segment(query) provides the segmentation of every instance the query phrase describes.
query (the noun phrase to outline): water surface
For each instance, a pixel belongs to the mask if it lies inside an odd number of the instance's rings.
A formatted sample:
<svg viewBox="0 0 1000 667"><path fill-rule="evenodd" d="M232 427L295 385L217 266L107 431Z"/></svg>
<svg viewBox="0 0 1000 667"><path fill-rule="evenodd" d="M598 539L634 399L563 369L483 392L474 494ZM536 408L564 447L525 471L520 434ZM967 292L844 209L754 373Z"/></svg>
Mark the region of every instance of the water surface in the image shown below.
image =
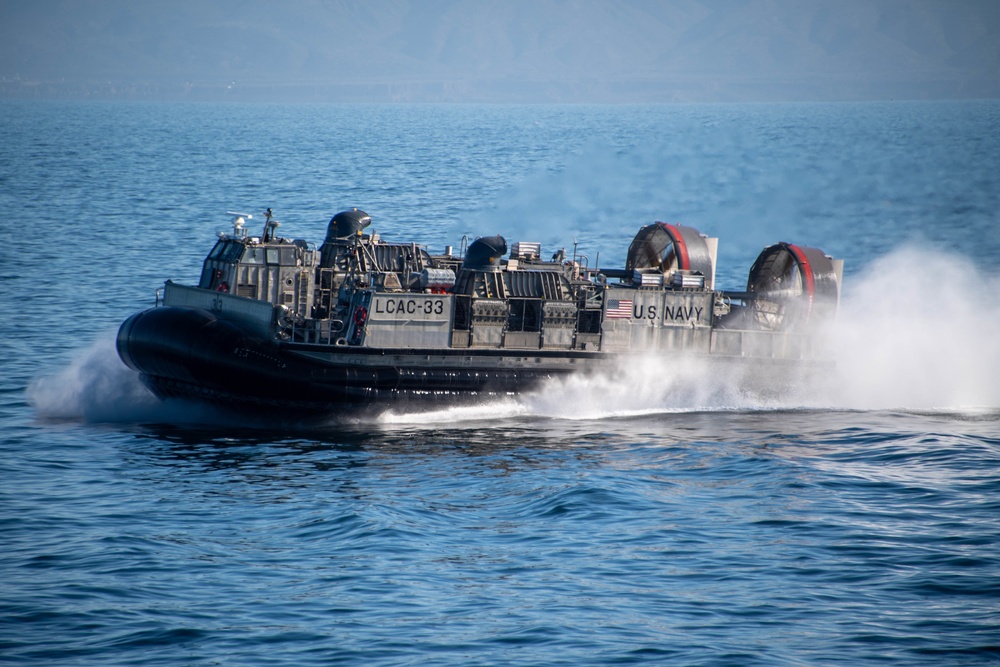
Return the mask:
<svg viewBox="0 0 1000 667"><path fill-rule="evenodd" d="M609 665L997 664L1000 660L1000 305L1000 107L998 103L735 106L342 106L29 103L0 103L0 197L9 252L0 279L0 536L0 663L45 665ZM340 414L323 423L298 424L278 414L238 420L192 404L155 402L114 355L113 334L126 315L148 306L165 278L192 283L229 210L276 210L283 235L320 242L331 214L354 205L370 212L382 236L443 246L480 233L579 249L593 265L619 266L635 230L656 219L689 224L720 238L719 284L739 289L759 249L778 240L814 245L847 261L841 316L825 342L837 365L823 381L780 396L748 393L675 358L644 358L607 376L558 382L516 400L418 413Z"/></svg>

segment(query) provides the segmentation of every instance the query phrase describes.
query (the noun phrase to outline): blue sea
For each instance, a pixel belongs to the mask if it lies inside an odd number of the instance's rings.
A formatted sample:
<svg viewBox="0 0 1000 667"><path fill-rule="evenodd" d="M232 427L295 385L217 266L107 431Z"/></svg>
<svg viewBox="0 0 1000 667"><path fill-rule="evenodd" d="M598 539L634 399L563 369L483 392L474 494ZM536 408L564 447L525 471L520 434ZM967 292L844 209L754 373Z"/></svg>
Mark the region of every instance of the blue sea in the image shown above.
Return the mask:
<svg viewBox="0 0 1000 667"><path fill-rule="evenodd" d="M0 101L0 207L5 253L0 269L0 664L60 666L873 665L1000 665L1000 101L815 105L513 106L202 104ZM419 412L346 410L320 423L298 424L277 412L240 420L199 405L156 401L114 354L116 327L131 313L151 306L163 281L197 282L202 259L236 210L253 214L251 231L271 206L284 236L322 242L328 218L341 209L363 207L383 238L426 243L433 252L486 233L580 252L590 266L620 267L634 232L654 220L683 223L720 238L718 285L740 290L760 249L780 240L814 246L846 261L841 308L821 343L834 364L821 380L783 392L752 393L683 359L649 355L604 376L572 378L515 399Z"/></svg>

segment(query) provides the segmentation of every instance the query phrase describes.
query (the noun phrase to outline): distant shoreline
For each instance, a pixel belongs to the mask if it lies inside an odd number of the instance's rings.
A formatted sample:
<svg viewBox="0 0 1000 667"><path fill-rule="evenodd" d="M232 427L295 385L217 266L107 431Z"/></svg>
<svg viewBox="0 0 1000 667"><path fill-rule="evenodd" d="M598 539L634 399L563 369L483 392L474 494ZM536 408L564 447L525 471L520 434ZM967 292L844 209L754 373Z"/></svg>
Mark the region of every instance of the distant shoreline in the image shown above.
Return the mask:
<svg viewBox="0 0 1000 667"><path fill-rule="evenodd" d="M107 101L273 102L304 103L442 103L587 104L836 102L998 99L1000 95L1000 83L962 80L875 82L841 82L835 85L818 82L671 81L657 82L517 82L467 81L302 83L251 83L201 84L141 81L106 82L22 80L0 80L0 99L100 100Z"/></svg>

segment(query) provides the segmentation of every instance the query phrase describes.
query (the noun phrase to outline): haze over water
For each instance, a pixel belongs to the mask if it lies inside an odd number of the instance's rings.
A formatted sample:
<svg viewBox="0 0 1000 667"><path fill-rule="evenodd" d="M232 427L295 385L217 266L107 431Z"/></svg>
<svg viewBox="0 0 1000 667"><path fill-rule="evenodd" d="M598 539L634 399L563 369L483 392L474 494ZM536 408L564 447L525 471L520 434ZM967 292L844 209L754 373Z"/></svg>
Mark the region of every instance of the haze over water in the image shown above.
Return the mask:
<svg viewBox="0 0 1000 667"><path fill-rule="evenodd" d="M988 664L999 661L1000 419L1000 102L680 106L412 106L109 104L6 102L0 105L0 205L7 215L8 258L0 291L0 400L1 464L0 655L12 664L79 665L534 664ZM593 265L619 267L635 230L654 220L678 221L720 238L718 284L739 290L758 251L779 239L819 247L846 262L842 310L825 343L835 364L828 376L781 394L745 392L733 378L708 376L689 360L646 356L604 377L564 379L518 399L428 412L344 413L323 424L296 424L275 413L250 424L199 406L154 401L113 353L115 328L130 313L149 306L164 279L192 283L229 210L275 210L283 235L319 243L331 214L354 205L369 211L383 237L441 246L483 233L581 250Z"/></svg>

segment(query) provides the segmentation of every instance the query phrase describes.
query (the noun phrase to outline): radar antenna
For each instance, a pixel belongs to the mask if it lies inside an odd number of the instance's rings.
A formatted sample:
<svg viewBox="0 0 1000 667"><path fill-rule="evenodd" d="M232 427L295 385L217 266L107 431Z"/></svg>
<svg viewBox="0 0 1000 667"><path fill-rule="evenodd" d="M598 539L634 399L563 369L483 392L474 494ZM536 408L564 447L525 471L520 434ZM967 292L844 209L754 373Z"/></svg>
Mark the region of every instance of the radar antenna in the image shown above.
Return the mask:
<svg viewBox="0 0 1000 667"><path fill-rule="evenodd" d="M243 227L247 220L252 219L252 215L251 214L232 211L227 211L227 215L233 216L233 222L232 220L234 238L246 238L247 231Z"/></svg>

